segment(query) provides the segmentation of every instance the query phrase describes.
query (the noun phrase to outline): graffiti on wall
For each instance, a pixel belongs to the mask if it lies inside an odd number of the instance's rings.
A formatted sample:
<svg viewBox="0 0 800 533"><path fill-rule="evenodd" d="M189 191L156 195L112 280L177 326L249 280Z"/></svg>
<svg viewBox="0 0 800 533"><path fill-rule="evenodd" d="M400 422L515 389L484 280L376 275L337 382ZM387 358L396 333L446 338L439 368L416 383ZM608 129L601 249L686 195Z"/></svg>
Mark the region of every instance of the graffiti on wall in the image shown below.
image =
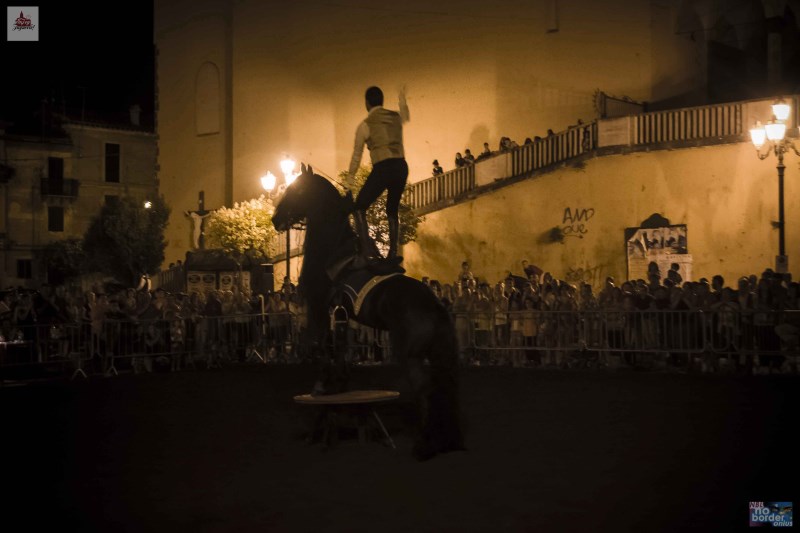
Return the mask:
<svg viewBox="0 0 800 533"><path fill-rule="evenodd" d="M561 225L561 232L564 237L573 237L582 238L588 231L587 223L595 214L594 208L577 208L573 209L566 207L563 213Z"/></svg>
<svg viewBox="0 0 800 533"><path fill-rule="evenodd" d="M577 285L581 283L586 283L596 287L600 287L604 280L602 279L603 271L602 266L598 265L597 266L573 267L568 268L565 274L565 281L572 284Z"/></svg>

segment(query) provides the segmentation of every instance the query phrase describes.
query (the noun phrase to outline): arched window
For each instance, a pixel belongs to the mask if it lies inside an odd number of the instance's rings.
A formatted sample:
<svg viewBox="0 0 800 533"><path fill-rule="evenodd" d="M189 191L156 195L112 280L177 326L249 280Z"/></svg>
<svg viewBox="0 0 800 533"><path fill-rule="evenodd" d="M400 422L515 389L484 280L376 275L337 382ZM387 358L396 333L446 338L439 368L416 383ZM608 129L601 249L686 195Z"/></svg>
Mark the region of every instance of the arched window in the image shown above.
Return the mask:
<svg viewBox="0 0 800 533"><path fill-rule="evenodd" d="M198 135L217 134L220 130L220 80L219 69L214 63L206 62L200 68L197 75L195 96L196 130Z"/></svg>

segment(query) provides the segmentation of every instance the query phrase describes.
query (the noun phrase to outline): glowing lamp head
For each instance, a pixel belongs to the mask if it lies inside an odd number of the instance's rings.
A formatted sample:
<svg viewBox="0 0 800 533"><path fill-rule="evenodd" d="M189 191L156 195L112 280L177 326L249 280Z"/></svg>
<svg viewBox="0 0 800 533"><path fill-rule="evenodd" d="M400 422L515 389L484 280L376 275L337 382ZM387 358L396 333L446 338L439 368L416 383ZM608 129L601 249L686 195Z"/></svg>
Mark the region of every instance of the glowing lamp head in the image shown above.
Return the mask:
<svg viewBox="0 0 800 533"><path fill-rule="evenodd" d="M149 201L145 201L143 205L145 209L149 209L152 208L152 202L148 200Z"/></svg>
<svg viewBox="0 0 800 533"><path fill-rule="evenodd" d="M766 138L766 132L764 128L758 121L750 131L751 140L753 144L757 149L764 145Z"/></svg>
<svg viewBox="0 0 800 533"><path fill-rule="evenodd" d="M280 163L281 170L286 177L293 173L296 164L294 160L288 157L284 157Z"/></svg>
<svg viewBox="0 0 800 533"><path fill-rule="evenodd" d="M275 176L270 172L268 170L267 174L261 177L261 185L266 191L271 192L274 190L277 181Z"/></svg>
<svg viewBox="0 0 800 533"><path fill-rule="evenodd" d="M775 142L780 141L785 137L786 127L785 123L777 121L771 121L765 125L766 136L768 140Z"/></svg>
<svg viewBox="0 0 800 533"><path fill-rule="evenodd" d="M788 120L791 110L791 106L782 100L780 100L772 105L773 114L778 121L784 121Z"/></svg>

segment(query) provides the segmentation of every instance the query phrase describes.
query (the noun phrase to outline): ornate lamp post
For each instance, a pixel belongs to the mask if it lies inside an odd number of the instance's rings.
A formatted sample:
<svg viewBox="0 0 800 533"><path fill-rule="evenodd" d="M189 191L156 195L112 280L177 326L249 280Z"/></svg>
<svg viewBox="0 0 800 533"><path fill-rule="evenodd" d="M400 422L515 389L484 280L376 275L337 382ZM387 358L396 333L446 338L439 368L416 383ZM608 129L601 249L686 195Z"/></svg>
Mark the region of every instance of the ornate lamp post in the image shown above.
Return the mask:
<svg viewBox="0 0 800 533"><path fill-rule="evenodd" d="M786 123L791 113L791 106L780 99L779 101L772 105L773 119L763 126L758 121L750 131L752 142L756 149L759 159L764 160L773 152L777 158L778 182L779 220L777 224L779 231L779 254L776 258L776 272L783 273L788 272L788 258L785 251L784 185L784 156L790 149L800 156L800 152L791 139L786 138ZM761 148L767 143L767 151L762 153Z"/></svg>
<svg viewBox="0 0 800 533"><path fill-rule="evenodd" d="M278 186L275 196L279 196L284 192L286 188L292 184L299 174L294 173L296 162L285 154L280 163L281 170L284 175L284 182ZM277 183L277 179L269 170L261 179L262 188L266 190L271 197ZM287 228L286 235L286 278L291 282L290 269L290 251L291 241L290 232L291 228Z"/></svg>

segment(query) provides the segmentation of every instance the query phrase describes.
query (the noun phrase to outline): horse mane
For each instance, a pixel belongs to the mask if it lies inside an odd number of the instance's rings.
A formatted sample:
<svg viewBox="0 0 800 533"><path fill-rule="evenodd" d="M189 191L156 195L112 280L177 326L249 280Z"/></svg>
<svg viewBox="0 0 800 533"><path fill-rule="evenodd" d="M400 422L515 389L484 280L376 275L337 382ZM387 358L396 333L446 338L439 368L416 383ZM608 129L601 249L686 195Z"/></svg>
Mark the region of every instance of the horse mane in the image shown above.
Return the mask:
<svg viewBox="0 0 800 533"><path fill-rule="evenodd" d="M335 262L355 252L356 236L349 222L349 214L352 209L352 200L341 195L336 187L326 178L317 174L308 174L302 177L308 180L308 197L312 202L309 206L306 216L307 221L303 263L301 276L306 283L310 282L312 277L316 278Z"/></svg>

